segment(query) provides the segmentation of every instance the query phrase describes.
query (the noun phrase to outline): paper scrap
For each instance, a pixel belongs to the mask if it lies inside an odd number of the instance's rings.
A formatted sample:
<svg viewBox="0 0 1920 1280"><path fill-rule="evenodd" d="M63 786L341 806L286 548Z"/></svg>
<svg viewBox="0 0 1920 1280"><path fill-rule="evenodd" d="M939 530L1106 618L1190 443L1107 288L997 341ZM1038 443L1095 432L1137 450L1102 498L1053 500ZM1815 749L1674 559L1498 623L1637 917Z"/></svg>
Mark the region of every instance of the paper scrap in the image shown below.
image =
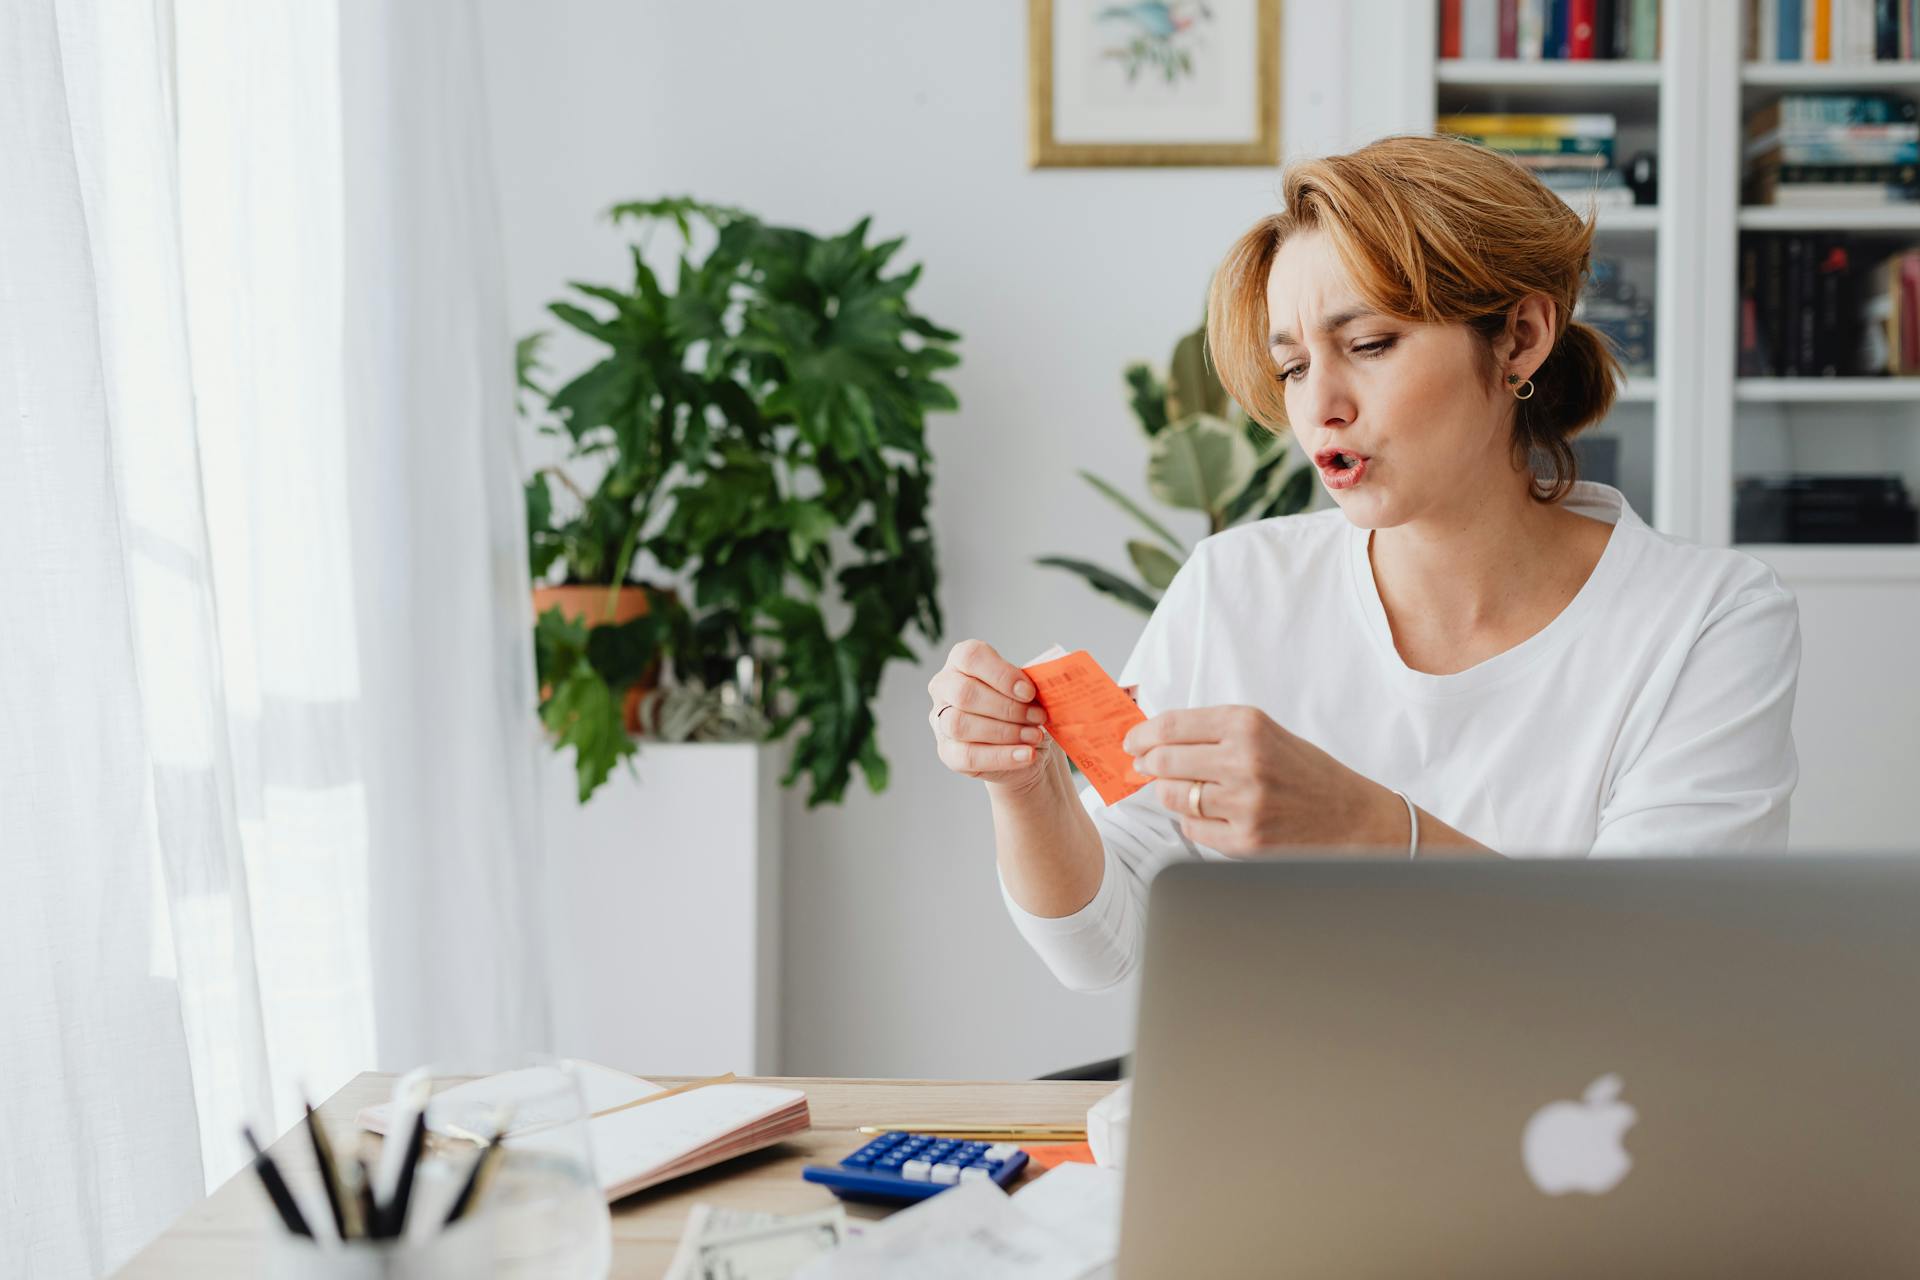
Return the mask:
<svg viewBox="0 0 1920 1280"><path fill-rule="evenodd" d="M1047 714L1046 730L1080 769L1107 805L1113 805L1152 781L1132 769L1132 756L1120 745L1129 729L1147 719L1143 711L1083 649L1023 669L1036 688L1036 701Z"/></svg>
<svg viewBox="0 0 1920 1280"><path fill-rule="evenodd" d="M972 1280L985 1275L1010 1280L1078 1280L1103 1264L1108 1257L1081 1240L1058 1234L1020 1211L999 1187L988 1181L961 1183L877 1224L863 1236L804 1266L792 1280L890 1280L907 1274L918 1280Z"/></svg>
<svg viewBox="0 0 1920 1280"><path fill-rule="evenodd" d="M1082 1255L1104 1261L1118 1256L1124 1176L1120 1171L1082 1163L1065 1163L1021 1187L1010 1198L1011 1205L1030 1220L1056 1236L1071 1241Z"/></svg>

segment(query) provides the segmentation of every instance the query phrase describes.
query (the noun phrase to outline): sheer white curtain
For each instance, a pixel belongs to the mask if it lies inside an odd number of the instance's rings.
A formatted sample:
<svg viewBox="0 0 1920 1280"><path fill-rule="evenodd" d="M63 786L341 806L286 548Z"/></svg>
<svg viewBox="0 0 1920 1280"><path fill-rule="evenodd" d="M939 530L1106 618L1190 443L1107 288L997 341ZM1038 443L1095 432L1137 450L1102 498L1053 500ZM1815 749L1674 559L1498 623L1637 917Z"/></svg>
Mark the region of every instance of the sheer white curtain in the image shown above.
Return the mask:
<svg viewBox="0 0 1920 1280"><path fill-rule="evenodd" d="M471 9L461 0L183 0L103 5L87 0L7 0L0 12L0 829L0 1275L90 1275L110 1269L239 1164L238 1123L289 1124L299 1090L322 1096L359 1070L543 1046L546 1036L533 775L528 613L513 445L510 367Z"/></svg>

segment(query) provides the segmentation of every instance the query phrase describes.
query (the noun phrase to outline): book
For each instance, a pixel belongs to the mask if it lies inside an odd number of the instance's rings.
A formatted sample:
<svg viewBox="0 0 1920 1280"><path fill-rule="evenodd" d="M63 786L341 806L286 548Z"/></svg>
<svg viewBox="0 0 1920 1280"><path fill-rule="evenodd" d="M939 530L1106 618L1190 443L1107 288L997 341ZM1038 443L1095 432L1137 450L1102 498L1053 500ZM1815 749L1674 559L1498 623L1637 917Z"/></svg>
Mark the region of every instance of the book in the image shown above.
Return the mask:
<svg viewBox="0 0 1920 1280"><path fill-rule="evenodd" d="M802 1091L752 1083L714 1083L671 1094L665 1087L611 1068L577 1062L588 1118L587 1123L596 1176L609 1202L808 1131L811 1126L806 1096ZM497 1109L526 1096L527 1085L547 1073L537 1069L479 1077L433 1095L427 1109L427 1128L434 1133L457 1138L491 1134ZM363 1109L355 1118L359 1127L384 1135L390 1115L388 1103ZM504 1142L511 1149L515 1130L553 1118L514 1112ZM658 1094L659 1101L641 1101Z"/></svg>
<svg viewBox="0 0 1920 1280"><path fill-rule="evenodd" d="M1789 126L1880 124L1910 122L1920 118L1920 110L1912 99L1889 94L1869 93L1798 93L1784 95L1748 116L1745 123L1745 136L1753 136Z"/></svg>
<svg viewBox="0 0 1920 1280"><path fill-rule="evenodd" d="M1462 0L1440 0L1440 14L1439 29L1440 57L1447 59L1457 59L1461 57L1462 39Z"/></svg>
<svg viewBox="0 0 1920 1280"><path fill-rule="evenodd" d="M1632 0L1632 17L1629 56L1635 60L1650 61L1658 59L1660 51L1660 13L1659 0Z"/></svg>
<svg viewBox="0 0 1920 1280"><path fill-rule="evenodd" d="M1493 60L1498 54L1498 0L1461 0L1461 58L1468 60Z"/></svg>
<svg viewBox="0 0 1920 1280"><path fill-rule="evenodd" d="M1548 0L1518 0L1517 33L1518 57L1523 60L1538 61L1545 57Z"/></svg>
<svg viewBox="0 0 1920 1280"><path fill-rule="evenodd" d="M1497 56L1505 61L1519 57L1518 40L1519 6L1520 0L1498 0L1497 37Z"/></svg>
<svg viewBox="0 0 1920 1280"><path fill-rule="evenodd" d="M1581 163L1588 163L1587 157L1597 157L1610 164L1613 153L1613 139L1560 137L1522 134L1462 134L1451 135L1487 148L1516 154L1562 156Z"/></svg>
<svg viewBox="0 0 1920 1280"><path fill-rule="evenodd" d="M1594 56L1595 18L1595 0L1571 0L1569 18L1568 57L1573 60L1591 60Z"/></svg>
<svg viewBox="0 0 1920 1280"><path fill-rule="evenodd" d="M1612 114L1598 113L1574 114L1552 114L1457 113L1437 117L1436 129L1441 132L1477 135L1544 135L1556 137L1597 138L1613 139L1616 134L1616 119Z"/></svg>

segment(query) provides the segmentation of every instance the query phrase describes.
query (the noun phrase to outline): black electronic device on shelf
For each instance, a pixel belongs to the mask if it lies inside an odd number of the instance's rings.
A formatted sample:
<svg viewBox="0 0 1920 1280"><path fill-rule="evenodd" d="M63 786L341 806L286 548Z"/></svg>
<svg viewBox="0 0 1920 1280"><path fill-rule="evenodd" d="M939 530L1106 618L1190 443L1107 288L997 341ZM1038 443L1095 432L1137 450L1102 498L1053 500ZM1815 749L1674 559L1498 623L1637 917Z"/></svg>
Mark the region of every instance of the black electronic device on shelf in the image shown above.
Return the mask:
<svg viewBox="0 0 1920 1280"><path fill-rule="evenodd" d="M1734 540L1739 543L1920 543L1920 513L1899 474L1857 476L1799 475L1742 478L1736 483Z"/></svg>

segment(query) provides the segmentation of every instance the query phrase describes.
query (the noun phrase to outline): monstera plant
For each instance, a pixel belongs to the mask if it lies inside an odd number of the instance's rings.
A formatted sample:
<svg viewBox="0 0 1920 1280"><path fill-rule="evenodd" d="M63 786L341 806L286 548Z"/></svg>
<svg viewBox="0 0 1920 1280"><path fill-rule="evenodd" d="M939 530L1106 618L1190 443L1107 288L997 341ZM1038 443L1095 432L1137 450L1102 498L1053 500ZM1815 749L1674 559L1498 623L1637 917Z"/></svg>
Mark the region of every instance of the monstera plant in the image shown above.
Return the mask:
<svg viewBox="0 0 1920 1280"><path fill-rule="evenodd" d="M940 638L936 557L927 515L931 471L924 416L958 404L937 374L957 364L956 335L914 312L907 300L922 268L888 271L902 240L867 243L868 219L833 237L767 224L744 211L680 198L614 206L614 222L679 230L677 269L663 282L634 244L630 285L571 284L581 300L553 302L549 312L599 345L591 364L551 392L538 379L539 334L521 342L522 411L566 456L532 475L526 489L542 719L560 748L573 747L583 802L632 751L642 724L664 740L743 736L795 742L783 785L807 777L809 806L840 799L856 767L874 792L888 779L871 707L887 664L916 657L906 637Z"/></svg>
<svg viewBox="0 0 1920 1280"><path fill-rule="evenodd" d="M1124 371L1133 410L1149 441L1148 488L1155 498L1171 507L1204 513L1210 535L1242 522L1304 511L1312 499L1313 470L1307 461L1288 468L1288 439L1263 429L1232 401L1205 356L1205 326L1178 341L1164 382L1146 363L1134 363ZM1137 520L1152 537L1130 539L1125 546L1138 581L1089 561L1059 556L1041 557L1037 563L1074 572L1100 592L1149 614L1187 556L1189 548L1163 524L1109 482L1084 469L1078 473L1099 492Z"/></svg>

